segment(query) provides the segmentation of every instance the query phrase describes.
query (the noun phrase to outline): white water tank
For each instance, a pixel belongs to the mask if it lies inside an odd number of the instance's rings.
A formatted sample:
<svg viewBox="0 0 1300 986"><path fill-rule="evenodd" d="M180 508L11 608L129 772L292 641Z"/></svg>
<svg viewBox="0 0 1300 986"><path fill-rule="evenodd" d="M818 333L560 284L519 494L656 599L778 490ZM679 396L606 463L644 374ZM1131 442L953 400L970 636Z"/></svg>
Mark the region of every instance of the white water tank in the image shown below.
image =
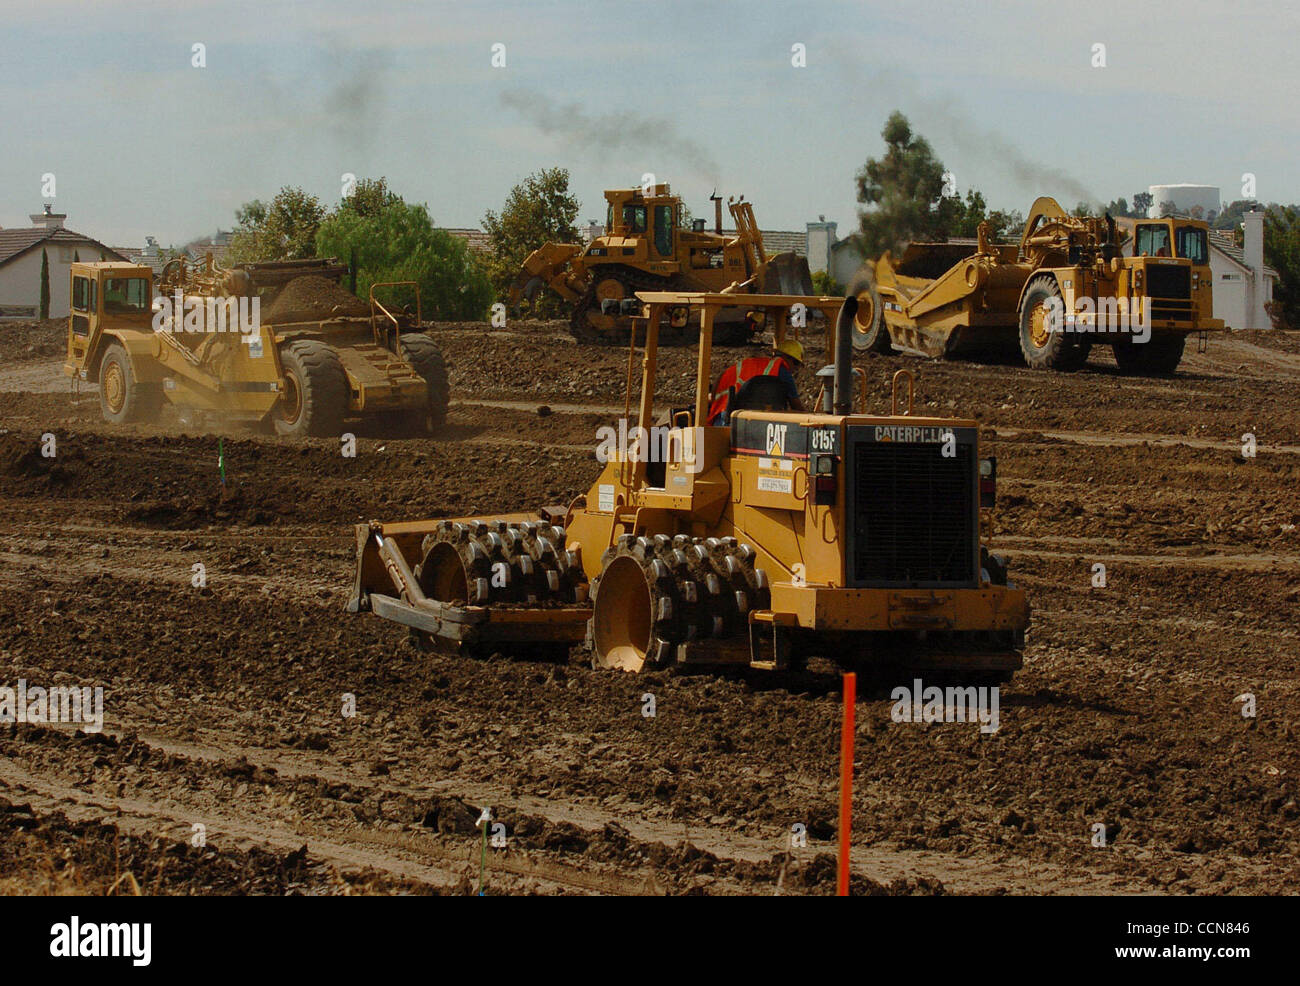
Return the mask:
<svg viewBox="0 0 1300 986"><path fill-rule="evenodd" d="M1148 186L1153 200L1148 210L1148 218L1160 218L1162 211L1162 205L1167 202L1173 203L1174 214L1185 216L1190 216L1210 221L1221 211L1220 189L1216 186L1184 183Z"/></svg>

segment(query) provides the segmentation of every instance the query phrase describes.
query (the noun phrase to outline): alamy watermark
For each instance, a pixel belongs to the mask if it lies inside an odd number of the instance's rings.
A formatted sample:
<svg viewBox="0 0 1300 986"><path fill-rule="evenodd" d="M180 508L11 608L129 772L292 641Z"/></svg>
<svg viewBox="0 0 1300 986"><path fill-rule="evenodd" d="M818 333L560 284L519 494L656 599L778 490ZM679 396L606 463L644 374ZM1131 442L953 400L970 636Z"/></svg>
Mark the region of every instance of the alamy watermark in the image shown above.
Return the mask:
<svg viewBox="0 0 1300 986"><path fill-rule="evenodd" d="M999 688L995 686L950 686L943 688L934 685L926 687L918 677L911 686L896 686L891 693L891 718L895 723L980 722L980 732L986 734L996 733L1000 725L999 704Z"/></svg>
<svg viewBox="0 0 1300 986"><path fill-rule="evenodd" d="M1059 297L1051 296L1044 301L1046 324L1048 332L1113 333L1131 334L1134 343L1147 343L1151 336L1151 299L1144 296L1137 305L1130 298L1100 297L1095 299L1085 296L1076 297L1073 301L1073 310L1067 312L1065 302Z"/></svg>
<svg viewBox="0 0 1300 986"><path fill-rule="evenodd" d="M103 687L55 686L51 687L29 686L26 679L19 679L17 687L0 686L0 723L57 723L80 724L86 733L97 733L103 730Z"/></svg>
<svg viewBox="0 0 1300 986"><path fill-rule="evenodd" d="M703 459L699 453L703 446L703 429L699 427L678 428L665 425L656 425L648 429L637 426L629 428L627 418L619 419L617 427L603 426L597 430L596 459L603 464L618 461L679 464L686 472L697 474L703 469Z"/></svg>
<svg viewBox="0 0 1300 986"><path fill-rule="evenodd" d="M171 297L160 295L155 297L152 304L153 314L152 325L154 332L183 333L233 333L249 335L260 331L260 297L221 297L188 295L177 289Z"/></svg>
<svg viewBox="0 0 1300 986"><path fill-rule="evenodd" d="M146 922L82 922L78 915L72 915L68 922L59 922L51 925L49 953L54 958L130 958L134 967L150 966L152 925Z"/></svg>

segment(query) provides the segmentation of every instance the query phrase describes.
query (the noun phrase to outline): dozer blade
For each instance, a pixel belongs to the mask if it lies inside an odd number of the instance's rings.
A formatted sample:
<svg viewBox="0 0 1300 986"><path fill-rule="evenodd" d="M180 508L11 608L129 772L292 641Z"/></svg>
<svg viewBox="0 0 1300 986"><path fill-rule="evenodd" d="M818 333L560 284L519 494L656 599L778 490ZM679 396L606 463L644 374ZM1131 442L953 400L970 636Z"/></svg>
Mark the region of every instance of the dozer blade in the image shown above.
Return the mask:
<svg viewBox="0 0 1300 986"><path fill-rule="evenodd" d="M580 294L568 283L569 277L568 267L572 258L581 252L581 247L573 244L547 243L530 254L525 260L510 287L508 296L511 304L517 304L523 300L531 300L538 290L544 287L550 288L566 301L576 301Z"/></svg>
<svg viewBox="0 0 1300 986"><path fill-rule="evenodd" d="M814 294L810 270L807 259L792 252L788 252L769 256L764 272L762 293L807 296Z"/></svg>

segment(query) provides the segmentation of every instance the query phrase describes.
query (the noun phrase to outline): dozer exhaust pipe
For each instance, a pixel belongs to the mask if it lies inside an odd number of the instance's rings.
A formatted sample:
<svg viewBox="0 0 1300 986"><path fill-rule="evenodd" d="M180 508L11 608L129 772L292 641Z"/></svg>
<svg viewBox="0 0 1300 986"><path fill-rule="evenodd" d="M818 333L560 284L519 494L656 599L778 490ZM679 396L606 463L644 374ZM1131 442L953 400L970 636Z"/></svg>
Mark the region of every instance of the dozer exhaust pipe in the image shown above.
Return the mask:
<svg viewBox="0 0 1300 986"><path fill-rule="evenodd" d="M857 297L845 297L836 321L835 332L835 350L833 388L833 413L840 415L852 414L853 394L852 335L858 303Z"/></svg>

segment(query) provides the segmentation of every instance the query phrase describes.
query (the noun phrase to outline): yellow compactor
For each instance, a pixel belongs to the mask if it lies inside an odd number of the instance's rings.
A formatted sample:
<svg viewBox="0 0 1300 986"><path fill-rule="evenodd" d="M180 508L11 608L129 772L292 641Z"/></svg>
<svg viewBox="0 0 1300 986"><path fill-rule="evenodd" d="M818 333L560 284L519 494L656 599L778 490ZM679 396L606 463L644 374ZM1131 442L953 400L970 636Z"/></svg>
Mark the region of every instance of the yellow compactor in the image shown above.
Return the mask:
<svg viewBox="0 0 1300 986"><path fill-rule="evenodd" d="M710 424L713 328L720 311L739 305L763 307L779 342L786 335L789 297L648 291L637 295L646 308L629 334L645 333L637 411L627 445L609 457L589 491L572 503L512 514L397 523L373 522L356 527L356 569L349 611L370 612L408 627L424 645L456 653L558 655L585 645L595 666L633 672L668 667L735 665L793 669L815 654L853 665L868 663L1007 675L1018 668L1030 611L1024 592L1009 581L1007 563L980 544L981 509L992 506L996 462L981 457L976 421L915 415L903 370L897 375L891 414L868 412L863 392L855 402L851 339L857 300L794 299L831 316L834 364L817 375L823 384L815 412L789 412L748 384L731 393L729 424ZM693 403L655 411L659 325L665 310L683 307L698 317L698 362ZM635 345L629 353L628 412L633 407Z"/></svg>

